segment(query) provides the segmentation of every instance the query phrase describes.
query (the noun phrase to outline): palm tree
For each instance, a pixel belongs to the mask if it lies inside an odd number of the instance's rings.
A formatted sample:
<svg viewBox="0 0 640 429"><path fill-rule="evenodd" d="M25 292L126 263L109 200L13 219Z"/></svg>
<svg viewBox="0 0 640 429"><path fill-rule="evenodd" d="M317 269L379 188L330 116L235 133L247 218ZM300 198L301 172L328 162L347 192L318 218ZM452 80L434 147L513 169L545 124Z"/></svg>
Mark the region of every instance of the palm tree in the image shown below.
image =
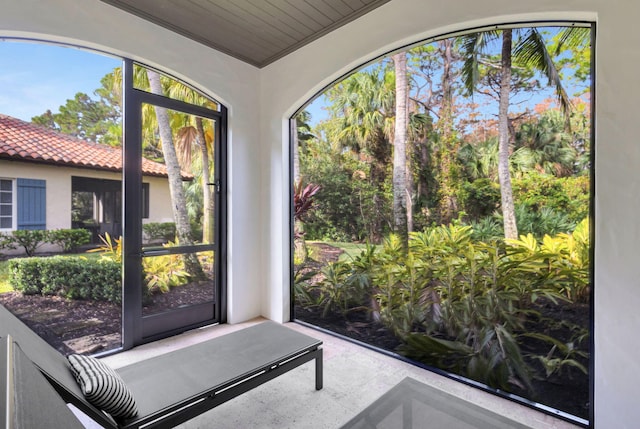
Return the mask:
<svg viewBox="0 0 640 429"><path fill-rule="evenodd" d="M406 150L407 134L408 112L408 98L409 92L407 76L407 59L405 51L396 54L392 56L395 68L395 128L393 144L393 208L394 230L399 235L404 249L408 249L408 232L407 199L408 190L407 187L407 161Z"/></svg>
<svg viewBox="0 0 640 429"><path fill-rule="evenodd" d="M552 56L547 49L543 37L535 27L516 30L506 29L471 34L463 37L463 51L466 57L463 67L463 75L466 88L469 94L473 93L479 77L478 57L490 42L501 39L500 82L498 119L499 139L499 156L498 173L500 185L505 237L517 239L518 235L517 230L509 164L510 147L509 118L509 98L511 90L511 80L512 60L542 72L549 80L549 84L553 86L563 112L568 112L572 106L567 94L563 87L557 70L552 60ZM514 30L519 37L515 48L512 47ZM571 33L575 28L567 28L566 32Z"/></svg>
<svg viewBox="0 0 640 429"><path fill-rule="evenodd" d="M184 246L192 245L193 243L189 219L186 208L186 201L184 191L182 184L182 171L178 158L174 144L172 130L167 109L158 106L154 106L163 153L169 181L170 192L173 212L176 225L176 232L179 243ZM198 260L194 254L189 253L182 256L186 271L190 274L192 280L202 280L206 277ZM153 70L147 69L146 72L148 77L150 90L153 94L164 95L164 93L160 79L160 75Z"/></svg>
<svg viewBox="0 0 640 429"><path fill-rule="evenodd" d="M327 93L327 99L331 102L330 109L334 119L330 122L329 138L340 143L343 147L349 149L360 156L369 160L370 170L368 176L369 182L376 191L373 203L378 214L371 220L369 230L369 240L375 244L381 241L383 229L383 218L385 211L384 184L387 177L387 167L390 163L392 152L390 142L394 127L394 79L384 64L354 74L332 88Z"/></svg>
<svg viewBox="0 0 640 429"><path fill-rule="evenodd" d="M311 119L311 115L306 109L294 117L292 126L294 127L291 132L292 136L293 166L293 180L295 185L300 179L300 150L303 150L303 144L310 139L315 137L311 130L309 123Z"/></svg>
<svg viewBox="0 0 640 429"><path fill-rule="evenodd" d="M197 151L200 160L201 170L201 186L203 198L203 226L202 243L209 243L213 237L214 200L211 188L212 178L211 161L214 143L214 125L200 117L188 115L189 123L180 127L177 133L176 145L177 153L186 169L190 169L192 152ZM169 96L189 103L217 109L217 104L201 95L192 89L174 80L170 80L166 90Z"/></svg>
<svg viewBox="0 0 640 429"><path fill-rule="evenodd" d="M517 166L517 170L522 171L535 170L545 174L553 175L557 177L566 177L576 173L578 160L578 152L572 144L572 135L567 132L564 119L560 111L556 110L546 110L537 121L532 121L522 124L515 136L516 149L513 154L512 166Z"/></svg>

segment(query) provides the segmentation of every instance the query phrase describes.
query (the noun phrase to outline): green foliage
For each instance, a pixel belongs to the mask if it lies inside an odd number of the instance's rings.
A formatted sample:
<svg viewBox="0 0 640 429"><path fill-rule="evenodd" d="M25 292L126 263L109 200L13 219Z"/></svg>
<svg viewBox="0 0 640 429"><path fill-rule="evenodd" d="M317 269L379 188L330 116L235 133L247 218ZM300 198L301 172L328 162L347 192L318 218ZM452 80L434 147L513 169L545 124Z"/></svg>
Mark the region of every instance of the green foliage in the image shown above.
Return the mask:
<svg viewBox="0 0 640 429"><path fill-rule="evenodd" d="M27 294L56 295L71 299L88 299L108 301L119 303L121 299L121 265L113 261L105 260L92 260L82 257L55 256L46 258L17 258L9 261L9 268L11 275L11 284L14 290Z"/></svg>
<svg viewBox="0 0 640 429"><path fill-rule="evenodd" d="M24 248L26 255L30 257L34 255L36 251L40 246L49 241L49 233L45 230L16 230L4 235L2 242L3 246L12 249L19 247Z"/></svg>
<svg viewBox="0 0 640 429"><path fill-rule="evenodd" d="M528 266L530 270L535 271L538 282L546 284L554 288L556 293L576 302L588 302L590 291L589 275L590 263L590 257L589 253L590 245L589 223L588 218L581 221L572 233L560 233L553 237L545 235L540 244L531 234L523 235L517 240L507 240L510 258L519 261L525 261L536 266Z"/></svg>
<svg viewBox="0 0 640 429"><path fill-rule="evenodd" d="M91 237L89 231L82 229L58 229L56 230L21 230L11 231L10 233L0 234L0 248L15 249L21 246L28 257L34 256L37 249L46 243L58 244L66 254L75 250L81 245L89 243Z"/></svg>
<svg viewBox="0 0 640 429"><path fill-rule="evenodd" d="M105 236L98 236L102 242L101 246L87 251L90 253L94 252L101 253L102 258L114 261L118 263L122 263L122 237L113 240L109 233L105 233Z"/></svg>
<svg viewBox="0 0 640 429"><path fill-rule="evenodd" d="M588 374L586 367L579 362L578 358L587 358L588 354L579 350L573 340L567 343L561 342L554 338L541 333L531 332L523 334L524 336L537 339L546 342L552 346L548 353L543 356L533 356L544 366L546 378L548 378L557 373L559 373L566 367L575 367L586 375Z"/></svg>
<svg viewBox="0 0 640 429"><path fill-rule="evenodd" d="M176 237L176 228L174 222L152 222L143 224L143 231L150 242L151 241L159 240L165 242L174 241Z"/></svg>
<svg viewBox="0 0 640 429"><path fill-rule="evenodd" d="M571 299L584 299L588 294L589 244L588 220L583 220L574 232L547 236L539 243L531 234L506 243L502 240L476 241L472 226L452 225L435 227L410 235L408 254L404 251L398 237L391 234L380 247L368 246L355 258L330 264L321 271L323 281L304 288L326 314L331 311L345 315L365 307L403 342L400 352L413 359L453 371L496 388L531 390L531 376L535 371L525 360L520 348L520 333L527 331L524 322L535 315L532 305L544 297L550 303ZM567 365L579 367L579 362L568 344L562 348L556 344L547 356L532 357L554 372Z"/></svg>
<svg viewBox="0 0 640 429"><path fill-rule="evenodd" d="M184 268L184 264L180 255L163 255L161 256L147 257L143 259L143 268L144 278L148 291L151 293L159 292L164 293L168 292L170 288L184 284L186 280L190 277Z"/></svg>
<svg viewBox="0 0 640 429"><path fill-rule="evenodd" d="M312 298L312 305L321 307L325 316L330 310L345 315L352 311L366 310L371 297L371 281L370 274L376 250L376 246L368 245L350 261L340 260L334 263L330 263L321 270L322 280L308 287L304 287L302 277L299 283L309 292L307 297Z"/></svg>
<svg viewBox="0 0 640 429"><path fill-rule="evenodd" d="M570 220L568 215L564 213L556 211L549 207L543 207L536 211L532 210L524 204L517 204L515 208L518 230L522 234L532 233L535 237L542 237L547 234L555 235L559 233L573 230L576 224Z"/></svg>
<svg viewBox="0 0 640 429"><path fill-rule="evenodd" d="M152 293L157 292L164 293L169 291L171 287L182 285L190 277L184 267L184 262L180 255L169 255L146 257L142 260L144 280L146 287L145 292ZM121 265L122 259L122 237L114 240L107 232L104 236L100 236L103 245L98 248L89 250L89 252L97 252L101 253L101 259L115 262ZM170 242L165 246L171 246Z"/></svg>
<svg viewBox="0 0 640 429"><path fill-rule="evenodd" d="M121 138L122 134L120 120L121 116L120 95L114 92L114 72L102 77L101 82L102 86L93 92L97 100L84 93L78 92L73 99L68 99L65 104L60 106L58 112L54 113L48 110L41 115L32 118L32 122L81 139L113 145L121 145Z"/></svg>
<svg viewBox="0 0 640 429"><path fill-rule="evenodd" d="M473 232L472 236L475 241L482 241L486 242L498 240L504 237L504 233L502 223L495 217L488 217L483 218L476 222L472 221L470 225L472 228Z"/></svg>
<svg viewBox="0 0 640 429"><path fill-rule="evenodd" d="M464 198L462 202L465 212L471 220L478 220L493 214L496 209L500 206L500 188L497 183L487 178L482 178L463 184L463 192Z"/></svg>
<svg viewBox="0 0 640 429"><path fill-rule="evenodd" d="M318 273L314 270L304 270L297 266L294 270L294 279L293 283L294 287L294 296L296 304L305 306L313 304L314 300L310 292L311 288L310 280Z"/></svg>
<svg viewBox="0 0 640 429"><path fill-rule="evenodd" d="M365 241L378 232L378 225L388 224L390 210L377 210L379 206L390 208L391 189L381 191L370 181L371 167L353 158L353 154L348 152L336 154L325 142L309 141L306 145L308 152L301 154L301 173L307 182L316 183L323 189L313 197L314 209L306 214L304 227L306 240L345 241Z"/></svg>
<svg viewBox="0 0 640 429"><path fill-rule="evenodd" d="M89 243L91 239L91 234L88 230L82 229L58 229L48 231L48 241L52 243L57 244L62 247L64 253L71 253L77 250L79 246Z"/></svg>
<svg viewBox="0 0 640 429"><path fill-rule="evenodd" d="M315 287L319 293L315 305L320 306L323 310L323 317L330 311L336 312L345 315L349 312L357 309L361 309L359 305L361 292L358 288L357 283L353 282L351 277L352 273L350 264L344 261L338 261L327 265L321 271L323 278Z"/></svg>
<svg viewBox="0 0 640 429"><path fill-rule="evenodd" d="M559 178L534 172L530 172L522 177L513 179L514 200L519 204L524 205L526 211L540 212L544 207L558 213L563 213L570 222L577 223L589 215L590 197L588 176L579 176L563 178Z"/></svg>

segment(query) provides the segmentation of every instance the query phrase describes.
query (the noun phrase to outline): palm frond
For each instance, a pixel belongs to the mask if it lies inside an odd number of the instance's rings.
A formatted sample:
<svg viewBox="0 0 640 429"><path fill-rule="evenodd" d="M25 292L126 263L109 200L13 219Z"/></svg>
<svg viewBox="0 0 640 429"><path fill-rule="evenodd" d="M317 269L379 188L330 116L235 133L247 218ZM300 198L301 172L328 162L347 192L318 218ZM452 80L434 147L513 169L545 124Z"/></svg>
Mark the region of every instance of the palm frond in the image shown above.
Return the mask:
<svg viewBox="0 0 640 429"><path fill-rule="evenodd" d="M518 62L525 65L530 66L538 70L546 76L549 82L549 85L554 87L559 103L564 114L568 115L572 108L571 100L565 90L558 72L541 34L536 28L530 28L525 35L525 37L521 38L514 49L514 59Z"/></svg>
<svg viewBox="0 0 640 429"><path fill-rule="evenodd" d="M553 55L558 55L566 49L581 46L585 41L589 41L591 36L591 28L587 27L565 27L558 34L558 42Z"/></svg>

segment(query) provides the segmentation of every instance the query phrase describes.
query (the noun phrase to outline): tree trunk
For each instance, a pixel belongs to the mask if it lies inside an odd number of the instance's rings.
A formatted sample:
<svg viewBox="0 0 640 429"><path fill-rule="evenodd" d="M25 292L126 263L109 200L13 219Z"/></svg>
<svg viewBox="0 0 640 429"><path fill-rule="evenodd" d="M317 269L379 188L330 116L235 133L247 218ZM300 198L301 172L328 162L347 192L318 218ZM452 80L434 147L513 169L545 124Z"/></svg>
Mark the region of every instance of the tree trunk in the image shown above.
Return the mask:
<svg viewBox="0 0 640 429"><path fill-rule="evenodd" d="M182 184L182 174L175 149L168 113L166 109L158 106L154 106L158 124L159 131L165 163L167 169L173 213L174 217L179 244L183 246L193 245L188 215L186 209L186 200ZM185 267L185 271L190 275L192 280L201 280L205 278L202 268L196 256L191 253L182 255ZM163 95L160 77L155 71L147 70L151 92L159 95Z"/></svg>
<svg viewBox="0 0 640 429"><path fill-rule="evenodd" d="M454 132L453 117L453 93L452 86L453 74L452 70L453 56L452 51L453 39L447 39L439 42L443 62L442 85L442 99L438 124L441 137L441 142L439 146L440 188L439 214L441 223L449 224L457 213L457 192L460 185L457 171L457 155L459 144Z"/></svg>
<svg viewBox="0 0 640 429"><path fill-rule="evenodd" d="M290 132L292 139L292 145L291 149L293 152L293 183L297 183L300 179L300 167L299 150L298 121L296 116L291 122L291 127Z"/></svg>
<svg viewBox="0 0 640 429"><path fill-rule="evenodd" d="M407 76L406 53L402 52L393 56L393 60L395 65L395 92L396 96L395 105L395 127L393 147L393 208L394 230L400 236L404 249L408 248L407 200L407 187L406 168L407 164L406 151L407 129L408 120L407 111L408 91Z"/></svg>
<svg viewBox="0 0 640 429"><path fill-rule="evenodd" d="M202 173L203 205L203 225L202 242L208 244L214 242L214 214L214 199L212 193L212 186L208 183L212 183L208 147L204 130L202 118L196 116L196 122L197 134L201 151Z"/></svg>
<svg viewBox="0 0 640 429"><path fill-rule="evenodd" d="M510 141L509 134L509 121L508 116L511 81L512 29L505 29L502 33L501 81L500 84L499 107L499 151L498 174L501 192L501 198L505 238L518 239L518 233L516 224L515 211L509 166L509 158L510 152L509 145Z"/></svg>

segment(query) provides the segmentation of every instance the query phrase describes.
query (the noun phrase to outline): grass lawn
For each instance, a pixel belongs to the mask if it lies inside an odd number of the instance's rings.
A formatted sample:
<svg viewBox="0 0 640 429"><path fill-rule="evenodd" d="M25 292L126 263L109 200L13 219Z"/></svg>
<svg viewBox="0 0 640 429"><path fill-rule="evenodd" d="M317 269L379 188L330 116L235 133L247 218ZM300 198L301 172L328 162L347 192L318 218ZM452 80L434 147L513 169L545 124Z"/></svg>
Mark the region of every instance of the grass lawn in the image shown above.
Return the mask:
<svg viewBox="0 0 640 429"><path fill-rule="evenodd" d="M9 283L9 272L8 268L9 264L8 261L0 261L0 294L12 291L13 290Z"/></svg>
<svg viewBox="0 0 640 429"><path fill-rule="evenodd" d="M310 243L322 243L338 248L342 249L344 252L340 257L341 260L350 260L356 256L359 256L362 250L365 249L366 245L361 243L339 242L335 242L311 241L307 242Z"/></svg>

